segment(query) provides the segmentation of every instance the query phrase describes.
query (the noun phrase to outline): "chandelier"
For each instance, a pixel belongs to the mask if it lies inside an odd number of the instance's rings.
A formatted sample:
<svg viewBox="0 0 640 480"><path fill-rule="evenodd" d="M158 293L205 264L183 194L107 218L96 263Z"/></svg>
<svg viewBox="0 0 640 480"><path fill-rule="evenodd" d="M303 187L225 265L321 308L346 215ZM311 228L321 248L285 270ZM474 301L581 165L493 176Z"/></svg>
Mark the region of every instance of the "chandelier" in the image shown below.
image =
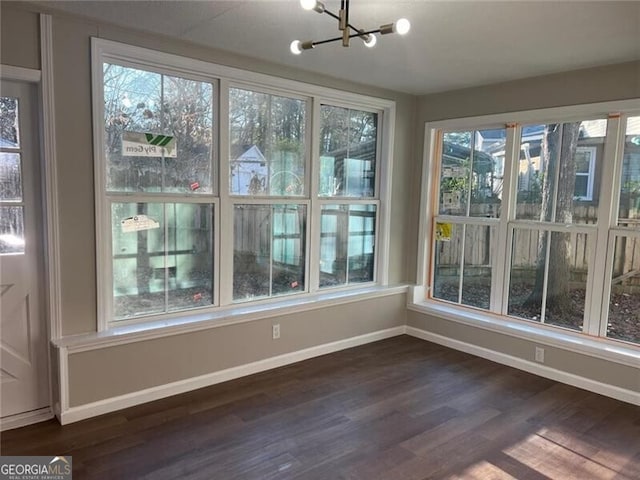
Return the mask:
<svg viewBox="0 0 640 480"><path fill-rule="evenodd" d="M338 29L342 32L340 36L324 40L316 41L309 40L307 41L294 40L290 45L290 49L293 54L299 55L302 51L312 49L319 45L333 42L342 41L343 47L349 47L350 39L357 37L361 39L366 47L373 47L377 41L376 34L384 35L391 33L397 33L404 36L410 30L410 23L407 19L403 18L393 23L383 25L376 29L370 30L359 29L351 24L349 18L349 0L341 0L341 6L338 15L326 9L325 5L321 2L317 0L300 0L301 7L306 10L312 10L320 14L324 13L338 20Z"/></svg>

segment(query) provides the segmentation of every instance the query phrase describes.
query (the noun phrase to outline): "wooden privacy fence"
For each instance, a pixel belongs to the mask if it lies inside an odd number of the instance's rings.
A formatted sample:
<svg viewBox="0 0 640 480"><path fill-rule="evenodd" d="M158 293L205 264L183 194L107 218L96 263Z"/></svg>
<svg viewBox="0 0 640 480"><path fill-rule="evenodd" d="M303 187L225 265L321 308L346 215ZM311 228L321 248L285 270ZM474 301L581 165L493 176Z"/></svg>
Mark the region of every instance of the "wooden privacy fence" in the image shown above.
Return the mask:
<svg viewBox="0 0 640 480"><path fill-rule="evenodd" d="M464 252L465 276L484 275L487 268L491 266L492 255L503 255L507 252L497 251L495 243L497 231L496 227L481 225L466 225ZM640 285L640 237L617 237L614 260L613 285ZM529 271L538 265L539 247L541 243L541 230L527 228L515 228L512 256L512 269ZM571 232L563 233L553 231L551 235L563 235L569 244L570 263L575 279L586 280L590 250L593 246L594 235L589 238L588 234ZM460 262L463 245L462 238L463 225L453 224L450 242L437 242L437 266L441 274L447 275L445 271L452 274ZM574 222L581 224L595 224L597 219L595 206L577 206L574 210ZM539 219L539 205L518 204L517 219ZM477 205L483 209L497 211L496 205L489 206ZM604 245L596 254L601 255L606 254Z"/></svg>

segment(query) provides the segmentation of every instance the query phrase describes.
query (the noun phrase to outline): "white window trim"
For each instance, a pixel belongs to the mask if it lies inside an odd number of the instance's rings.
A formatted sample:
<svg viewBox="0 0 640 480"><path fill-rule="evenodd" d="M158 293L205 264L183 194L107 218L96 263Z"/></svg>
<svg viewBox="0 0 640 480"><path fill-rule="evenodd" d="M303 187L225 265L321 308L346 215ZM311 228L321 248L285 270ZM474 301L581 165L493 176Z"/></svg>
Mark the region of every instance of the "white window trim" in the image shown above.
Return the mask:
<svg viewBox="0 0 640 480"><path fill-rule="evenodd" d="M491 128L496 125L507 126L506 150L518 148L516 142L520 124L564 122L589 118L609 117L607 137L618 140L607 143L603 157L603 164L613 165L616 159L614 168L603 169L601 198L610 198L611 203L599 202L599 225L597 229L582 225L570 227L588 230L591 237L597 237L592 249L593 271L605 271L608 255L595 255L597 245L612 247L608 233L614 232L617 221L613 214L617 207L617 197L610 192L618 188L622 155L617 154L624 149L624 134L621 119L640 113L640 98L620 101L607 102L447 120L425 123L421 195L420 206L418 259L416 281L413 297L409 299L409 309L437 315L473 326L507 333L522 332L522 338L536 341L557 342L563 349L575 343L589 346L577 349L580 353L597 351L604 359L610 351L612 360L619 361L627 357L635 367L640 357L640 346L603 337L590 338L586 335L602 335L606 328L606 306L594 298L585 305L585 316L590 315L593 320L589 322L583 332L573 332L560 327L517 319L474 308L428 299L427 285L431 285L430 272L431 252L433 248L433 220L438 216L434 208L437 204L434 178L438 178L438 131ZM500 235L510 235L514 227L523 225L528 222L512 220L513 214L503 210L500 221L505 228L500 228ZM595 291L609 291L611 279L595 280L590 272L587 287ZM509 251L497 258L496 273L503 276L507 274ZM509 163L505 165L505 181L513 182L516 173ZM495 306L496 293L492 287L491 308ZM502 245L511 245L507 238L498 238ZM504 312L505 293L500 291L501 302ZM515 189L504 190L515 196ZM555 230L564 226L551 226ZM611 112L622 112L616 115Z"/></svg>
<svg viewBox="0 0 640 480"><path fill-rule="evenodd" d="M589 164L589 168L587 173L576 172L576 176L587 177L587 188L586 195L582 196L576 196L575 198L582 201L593 201L593 194L595 175L596 156L597 148L593 146L580 146L575 149L579 152L585 152L588 156Z"/></svg>
<svg viewBox="0 0 640 480"><path fill-rule="evenodd" d="M388 268L390 233L390 209L393 162L395 111L396 107L394 101L329 88L220 65L103 39L92 38L92 65L95 192L96 210L96 232L98 332L104 332L123 325L152 323L201 314L206 314L233 307L246 307L246 303L234 304L230 286L222 286L222 280L232 278L232 255L221 255L223 245L232 245L232 219L224 213L232 210L235 203L252 203L250 197L232 196L225 191L228 186L228 92L230 87L254 89L279 95L309 99L307 134L311 140L307 148L307 189L304 197L254 199L258 201L310 204L307 213L307 292L284 297L284 300L312 298L327 290L338 294L342 291L354 293L373 286L388 286ZM217 180L214 184L213 195L206 198L214 204L215 213L214 234L214 293L216 305L200 309L140 317L135 319L113 322L111 313L112 297L110 266L111 225L108 216L104 172L105 161L102 143L103 136L102 129L103 90L102 63L111 62L212 82L218 87L218 105L214 113L214 126L217 130L217 147L214 157L217 161ZM377 174L377 196L368 202L377 204L375 282L347 285L337 289L318 289L316 275L319 271L313 258L319 258L319 241L312 237L312 232L318 231L320 205L325 200L335 203L342 202L340 198L317 198L315 155L318 147L319 117L315 114L322 103L379 113ZM283 296L253 301L251 305L277 305L283 302ZM190 198L177 195L170 200L179 203ZM124 195L129 202L134 197ZM354 200L343 199L349 204Z"/></svg>

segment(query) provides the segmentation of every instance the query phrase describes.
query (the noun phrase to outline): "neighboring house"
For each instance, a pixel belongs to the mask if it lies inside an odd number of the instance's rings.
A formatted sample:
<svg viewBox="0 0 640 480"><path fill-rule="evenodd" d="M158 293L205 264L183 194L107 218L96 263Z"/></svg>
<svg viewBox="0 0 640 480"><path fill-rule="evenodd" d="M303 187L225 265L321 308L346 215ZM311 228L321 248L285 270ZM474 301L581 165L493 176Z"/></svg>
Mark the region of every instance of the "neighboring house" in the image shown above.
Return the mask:
<svg viewBox="0 0 640 480"><path fill-rule="evenodd" d="M255 195L265 191L269 174L269 169L267 159L256 145L252 145L235 152L237 156L232 151L232 158L235 157L231 164L231 176L230 180L232 192L237 195Z"/></svg>

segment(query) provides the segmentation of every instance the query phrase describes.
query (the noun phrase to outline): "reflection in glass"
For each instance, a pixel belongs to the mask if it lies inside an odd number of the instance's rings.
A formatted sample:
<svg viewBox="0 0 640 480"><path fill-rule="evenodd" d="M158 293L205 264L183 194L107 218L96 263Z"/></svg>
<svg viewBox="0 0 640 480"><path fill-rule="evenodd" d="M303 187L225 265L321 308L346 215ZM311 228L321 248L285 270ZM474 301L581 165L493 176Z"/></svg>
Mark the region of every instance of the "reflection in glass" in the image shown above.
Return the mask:
<svg viewBox="0 0 640 480"><path fill-rule="evenodd" d="M305 166L305 149L306 103L302 100L246 90L231 88L229 94L230 158L230 193L234 195L267 196L304 196Z"/></svg>
<svg viewBox="0 0 640 480"><path fill-rule="evenodd" d="M0 97L0 148L20 148L19 116L18 98L4 97Z"/></svg>
<svg viewBox="0 0 640 480"><path fill-rule="evenodd" d="M638 298L640 298L640 237L626 236L618 236L615 243L614 264L609 305L607 337L636 343L640 343L640 311L638 307Z"/></svg>
<svg viewBox="0 0 640 480"><path fill-rule="evenodd" d="M625 142L621 181L621 187L619 205L619 225L639 227L640 221L640 116L627 118Z"/></svg>
<svg viewBox="0 0 640 480"><path fill-rule="evenodd" d="M233 297L235 301L250 300L258 298L289 294L305 291L305 253L306 207L302 205L236 205L234 209L234 264Z"/></svg>
<svg viewBox="0 0 640 480"><path fill-rule="evenodd" d="M516 219L546 221L564 223L595 223L597 219L599 184L597 180L601 166L603 156L607 124L606 118L586 121L559 124L529 125L523 127L520 142L520 154L518 168L518 186Z"/></svg>
<svg viewBox="0 0 640 480"><path fill-rule="evenodd" d="M500 213L504 166L506 129L488 130L449 132L443 134L442 152L440 174L440 214L479 217L499 217Z"/></svg>
<svg viewBox="0 0 640 480"><path fill-rule="evenodd" d="M107 161L107 190L114 192L160 192L211 193L212 118L213 88L210 83L183 79L134 68L105 63L103 67L105 114L104 148ZM124 156L122 150L122 132L150 133L174 136L177 144L177 158Z"/></svg>
<svg viewBox="0 0 640 480"><path fill-rule="evenodd" d="M0 152L0 201L22 201L22 188L21 165L21 155L18 153L8 153Z"/></svg>
<svg viewBox="0 0 640 480"><path fill-rule="evenodd" d="M329 287L357 283L369 282L374 280L374 261L376 217L376 205L323 205L321 213L320 264L320 287Z"/></svg>
<svg viewBox="0 0 640 480"><path fill-rule="evenodd" d="M589 247L587 234L582 234L521 229L516 229L514 233L509 290L508 315L578 330L582 329L584 313L588 269Z"/></svg>
<svg viewBox="0 0 640 480"><path fill-rule="evenodd" d="M24 221L24 211L22 206L2 206L0 209L0 254L16 254L25 252Z"/></svg>
<svg viewBox="0 0 640 480"><path fill-rule="evenodd" d="M212 205L160 203L113 203L112 209L113 280L114 300L114 315L116 319L123 319L180 309L194 308L213 304L212 279L213 266L212 243L212 224L213 218Z"/></svg>
<svg viewBox="0 0 640 480"><path fill-rule="evenodd" d="M361 197L369 198L375 196L375 177L377 146L377 129L378 115L374 113L326 105L322 105L321 111L320 154L320 175L319 196L329 196Z"/></svg>

